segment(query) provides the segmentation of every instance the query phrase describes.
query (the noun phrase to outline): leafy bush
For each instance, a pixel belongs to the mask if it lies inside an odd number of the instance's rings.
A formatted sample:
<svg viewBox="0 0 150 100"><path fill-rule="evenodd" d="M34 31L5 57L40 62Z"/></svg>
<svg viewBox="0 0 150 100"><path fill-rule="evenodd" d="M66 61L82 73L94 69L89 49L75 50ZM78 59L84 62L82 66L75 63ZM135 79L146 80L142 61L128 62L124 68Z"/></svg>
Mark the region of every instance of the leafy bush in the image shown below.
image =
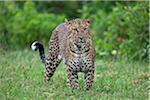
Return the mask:
<svg viewBox="0 0 150 100"><path fill-rule="evenodd" d="M63 21L64 21L65 17L64 15L60 15L60 16L54 14L48 13L40 13L36 11L35 4L32 2L25 2L22 8L17 7L14 2L2 2L3 4L0 9L3 9L0 11L6 11L0 13L1 15L1 22L3 22L0 26L1 26L0 31L2 34L1 38L0 39L2 44L4 42L10 45L14 45L20 47L30 46L28 45L35 40L39 40L43 42L44 43L48 43L49 38L52 31L55 27ZM5 17L6 16L8 17Z"/></svg>
<svg viewBox="0 0 150 100"><path fill-rule="evenodd" d="M149 18L148 11L149 5L148 7L148 2L130 2L126 2L126 6L124 3L119 3L117 2L115 7L113 7L112 12L107 13L107 12L99 8L96 9L98 10L92 9L95 8L90 6L92 5L84 6L83 9L79 10L82 15L83 18L89 17L91 18L93 22L92 26L92 30L91 30L94 34L94 40L97 52L97 55L101 56L102 55L108 55L117 54L123 57L126 57L132 59L138 59L140 60L144 58L148 58L147 54L148 50L148 39L149 33L148 29L149 23L148 24Z"/></svg>
<svg viewBox="0 0 150 100"><path fill-rule="evenodd" d="M117 2L95 1L83 1L77 2L79 1L67 2L35 2L31 1L23 2L16 1L12 2L6 2L2 1L4 2L0 2L0 45L16 47L25 47L29 46L29 44L35 40L39 40L43 43L48 43L52 30L58 25L64 21L65 17L71 17L70 19L78 17L85 18L90 18L92 21L91 29L92 37L93 38L97 53L97 57L111 57L111 56L127 58L132 59L138 59L140 60L144 58L148 58L148 47L150 47L148 38L149 32L148 28L149 26L149 17L148 13L149 9L148 1L121 2L115 1ZM57 9L60 5L62 9Z"/></svg>

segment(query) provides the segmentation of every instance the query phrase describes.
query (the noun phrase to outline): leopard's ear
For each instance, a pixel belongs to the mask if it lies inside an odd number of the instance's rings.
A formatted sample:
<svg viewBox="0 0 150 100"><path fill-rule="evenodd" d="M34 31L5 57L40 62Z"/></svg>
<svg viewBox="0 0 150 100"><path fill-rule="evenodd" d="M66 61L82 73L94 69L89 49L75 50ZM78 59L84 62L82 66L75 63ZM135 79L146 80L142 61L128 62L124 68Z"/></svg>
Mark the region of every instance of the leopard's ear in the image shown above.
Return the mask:
<svg viewBox="0 0 150 100"><path fill-rule="evenodd" d="M89 19L85 19L84 22L86 27L89 27L91 23L91 20Z"/></svg>
<svg viewBox="0 0 150 100"><path fill-rule="evenodd" d="M65 22L66 24L69 20L65 18Z"/></svg>
<svg viewBox="0 0 150 100"><path fill-rule="evenodd" d="M71 25L71 21L67 19L65 19L65 23L68 25Z"/></svg>

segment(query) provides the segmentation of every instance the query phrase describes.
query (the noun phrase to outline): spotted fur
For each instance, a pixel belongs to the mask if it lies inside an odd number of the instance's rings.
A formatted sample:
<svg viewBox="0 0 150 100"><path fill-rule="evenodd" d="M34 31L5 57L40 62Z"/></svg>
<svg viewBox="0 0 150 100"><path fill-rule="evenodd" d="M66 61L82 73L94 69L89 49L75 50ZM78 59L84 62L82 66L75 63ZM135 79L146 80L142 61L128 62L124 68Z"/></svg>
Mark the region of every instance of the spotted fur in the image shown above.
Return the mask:
<svg viewBox="0 0 150 100"><path fill-rule="evenodd" d="M94 68L95 54L95 50L91 40L89 30L90 22L89 20L73 19L75 20L66 21L55 28L55 29L52 33L52 35L50 39L49 46L48 55L45 59L45 82L48 82L53 75L57 67L63 58L66 65L67 75L67 85L73 89L78 88L78 72L83 72L85 75L85 89L87 90L91 89L94 79ZM36 48L33 45L34 49Z"/></svg>

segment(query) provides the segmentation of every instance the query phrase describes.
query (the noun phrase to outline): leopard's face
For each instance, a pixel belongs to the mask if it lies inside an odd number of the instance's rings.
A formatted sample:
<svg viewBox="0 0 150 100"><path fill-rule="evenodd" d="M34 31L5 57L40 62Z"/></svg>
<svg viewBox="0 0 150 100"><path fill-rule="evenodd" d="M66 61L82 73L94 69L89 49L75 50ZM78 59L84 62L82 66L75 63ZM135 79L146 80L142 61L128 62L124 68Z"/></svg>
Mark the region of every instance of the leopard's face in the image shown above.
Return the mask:
<svg viewBox="0 0 150 100"><path fill-rule="evenodd" d="M68 21L66 22L67 24L68 35L68 39L69 45L72 51L77 53L81 53L79 52L83 53L86 49L85 49L88 45L88 44L90 37L89 30L88 30L90 23L90 21L88 20L75 19L75 20Z"/></svg>

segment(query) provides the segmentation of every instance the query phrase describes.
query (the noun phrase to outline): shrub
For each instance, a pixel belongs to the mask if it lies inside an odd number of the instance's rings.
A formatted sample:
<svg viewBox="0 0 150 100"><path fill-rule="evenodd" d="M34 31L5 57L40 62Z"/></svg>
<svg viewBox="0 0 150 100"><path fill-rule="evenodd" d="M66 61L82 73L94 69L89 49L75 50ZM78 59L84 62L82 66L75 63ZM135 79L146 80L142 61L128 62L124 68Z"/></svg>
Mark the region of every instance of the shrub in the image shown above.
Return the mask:
<svg viewBox="0 0 150 100"><path fill-rule="evenodd" d="M90 18L92 21L91 29L92 37L93 38L97 53L97 57L108 57L112 56L119 57L125 57L131 59L138 59L140 60L144 58L148 58L148 47L150 47L148 38L149 32L148 28L149 26L149 17L148 13L149 9L148 1L121 2L115 1L117 2L111 2L102 1L104 2L94 1L83 1L77 2L77 1L66 3L68 2L63 2L61 7L65 6L63 9L57 9L61 2L49 2L46 4L48 2L31 2L33 1L21 2L17 1L11 2L4 2L0 2L0 45L6 46L6 45L14 47L25 47L29 46L29 44L35 40L39 40L43 43L48 43L49 38L53 29L58 25L64 21L65 17L76 17L81 16L81 18ZM66 5L75 3L75 6L67 6ZM54 8L50 9L52 4ZM80 13L75 13L78 11ZM81 8L83 9L78 9Z"/></svg>
<svg viewBox="0 0 150 100"><path fill-rule="evenodd" d="M29 46L29 44L35 40L39 40L43 42L44 43L48 43L49 38L53 29L59 24L64 21L65 17L64 15L57 15L49 13L40 13L36 11L35 4L32 2L25 2L23 6L23 8L19 8L14 2L2 2L3 4L3 6L1 6L1 11L5 11L6 12L1 12L2 17L0 18L2 21L0 22L4 22L0 25L2 26L0 29L1 33L3 34L1 38L0 37L1 43L5 41L8 45L14 45L20 47L24 47ZM7 17L4 16L6 15Z"/></svg>
<svg viewBox="0 0 150 100"><path fill-rule="evenodd" d="M144 58L148 58L147 51L148 53L148 39L149 33L148 29L149 23L148 24L149 18L148 11L149 5L148 7L148 2L133 2L119 3L117 2L115 7L113 7L111 12L108 13L102 9L98 8L95 10L90 6L92 5L84 6L80 11L82 17L84 18L89 17L91 18L93 22L92 26L92 30L91 30L94 34L94 43L96 47L97 51L97 55L101 56L102 55L112 55L112 51L116 51L119 56L126 57L130 59L138 59L140 60Z"/></svg>

